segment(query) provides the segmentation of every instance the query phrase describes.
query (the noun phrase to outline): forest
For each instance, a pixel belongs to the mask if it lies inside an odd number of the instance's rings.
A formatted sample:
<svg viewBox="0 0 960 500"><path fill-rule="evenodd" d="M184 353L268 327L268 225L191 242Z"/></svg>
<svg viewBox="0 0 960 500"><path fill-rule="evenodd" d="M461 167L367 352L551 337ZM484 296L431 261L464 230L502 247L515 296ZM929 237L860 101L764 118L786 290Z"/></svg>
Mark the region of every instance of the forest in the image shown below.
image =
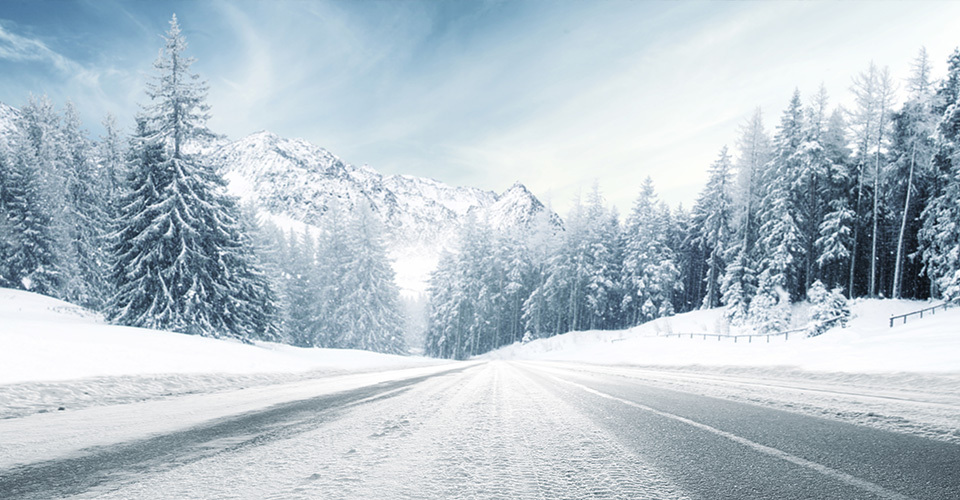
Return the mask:
<svg viewBox="0 0 960 500"><path fill-rule="evenodd" d="M696 308L724 307L729 328L776 332L790 325L790 303L805 300L836 303L856 297L960 299L960 50L950 56L945 77L935 80L927 52L921 49L903 83L872 63L852 79L853 107L831 107L825 88L806 98L797 90L769 130L759 109L742 125L734 151L724 146L708 169L709 179L692 207L670 207L659 200L652 178L637 187L637 199L624 218L606 203L596 186L561 221L544 210L526 227L500 228L470 217L431 276L425 354L459 360L509 344L585 329L620 329ZM90 140L70 102L59 112L46 97L32 97L18 109L13 130L0 137L0 285L54 296L100 312L112 323L208 336L397 353L407 352L400 299L378 218L364 205L341 207L333 201L325 226L292 232L257 218L256 211L226 194L222 173L201 154L202 145L218 136L208 128L207 84L192 72L185 41L174 16L146 93L149 101L131 121L132 134L125 135L113 117L104 118L104 136Z"/></svg>
<svg viewBox="0 0 960 500"><path fill-rule="evenodd" d="M805 101L796 89L772 132L767 131L759 108L741 127L736 154L723 147L710 167L708 181L691 208L671 208L658 200L652 179L645 181L629 214L621 221L618 213L606 206L597 187L566 216L562 230L544 222L521 233L497 234L480 221L467 225L460 236L459 251L445 256L432 278L430 322L426 351L433 356L464 358L508 344L578 330L627 328L653 319L699 308L725 307L726 328L764 332L785 331L791 322L791 303L807 299L826 310L844 310L844 300L857 297L938 298L953 302L960 298L960 161L957 148L960 131L960 51L949 56L947 76L935 82L926 50L920 49L901 91L888 70L872 64L853 78L854 108L831 107L824 87Z"/></svg>

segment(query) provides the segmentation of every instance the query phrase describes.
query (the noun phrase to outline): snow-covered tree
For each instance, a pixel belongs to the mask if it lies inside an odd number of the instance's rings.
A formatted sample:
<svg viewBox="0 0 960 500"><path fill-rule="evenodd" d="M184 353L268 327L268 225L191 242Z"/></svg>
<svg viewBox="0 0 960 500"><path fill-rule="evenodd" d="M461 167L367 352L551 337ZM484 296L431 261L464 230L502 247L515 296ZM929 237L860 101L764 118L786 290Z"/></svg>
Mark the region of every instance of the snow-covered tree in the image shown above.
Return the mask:
<svg viewBox="0 0 960 500"><path fill-rule="evenodd" d="M321 285L317 262L316 243L310 232L305 230L301 233L290 232L283 246L282 265L283 269L282 292L284 300L281 310L283 329L283 337L291 344L302 347L327 346L321 332L319 313Z"/></svg>
<svg viewBox="0 0 960 500"><path fill-rule="evenodd" d="M213 166L187 151L189 144L214 135L206 127L208 107L205 102L207 85L189 70L194 60L184 56L186 44L174 15L164 41L164 46L154 66L157 72L147 91L152 103L144 108L132 146L128 189L120 212L118 242L114 250L115 269L113 277L117 292L111 303L110 318L117 323L212 336L227 336L249 339L261 335L255 330L263 321L250 319L265 312L257 306L266 298L249 296L255 288L245 281L250 275L253 265L239 221L239 211L234 200L226 195L224 182Z"/></svg>
<svg viewBox="0 0 960 500"><path fill-rule="evenodd" d="M926 273L930 276L934 290L932 295L939 295L950 301L960 301L960 205L957 201L960 197L960 50L955 50L948 61L948 73L936 93L934 104L934 113L938 118L933 159L933 170L931 186L932 197L922 213L923 225L920 234Z"/></svg>
<svg viewBox="0 0 960 500"><path fill-rule="evenodd" d="M672 250L668 245L669 212L665 207L658 205L652 179L647 177L641 187L641 191L627 220L623 232L623 262L621 274L621 286L623 290L623 297L620 308L626 326L631 326L673 313L673 293L680 286L679 273Z"/></svg>
<svg viewBox="0 0 960 500"><path fill-rule="evenodd" d="M802 277L798 271L803 260L803 237L798 219L799 212L796 206L797 199L793 188L798 184L802 170L801 149L804 142L803 114L799 92L795 92L788 107L784 112L774 140L774 156L764 169L762 176L763 193L758 215L760 226L758 242L760 249L759 271L785 290L795 299L803 295Z"/></svg>
<svg viewBox="0 0 960 500"><path fill-rule="evenodd" d="M100 138L97 148L97 160L100 165L101 175L104 179L108 195L107 197L110 204L115 205L122 192L127 175L126 170L126 146L123 141L121 133L116 122L116 118L111 114L107 114L103 121L104 134ZM112 209L111 213L115 213L117 209Z"/></svg>
<svg viewBox="0 0 960 500"><path fill-rule="evenodd" d="M828 291L824 284L818 280L813 283L808 292L808 299L811 305L809 335L816 336L821 334L834 324L838 324L845 327L851 315L848 300L839 288Z"/></svg>
<svg viewBox="0 0 960 500"><path fill-rule="evenodd" d="M387 255L380 223L367 204L359 204L349 226L351 259L343 281L340 285L343 289L343 301L336 312L337 316L344 319L342 335L339 344L344 347L396 354L407 352L403 334L403 317L400 307L399 289L395 283L395 276Z"/></svg>
<svg viewBox="0 0 960 500"><path fill-rule="evenodd" d="M783 331L789 327L791 318L791 302L789 293L784 289L784 275L776 274L773 269L766 269L760 274L758 290L749 307L749 321L759 333L775 333Z"/></svg>
<svg viewBox="0 0 960 500"><path fill-rule="evenodd" d="M4 282L18 288L52 296L59 296L64 280L62 226L57 223L53 213L62 214L62 188L57 136L59 120L46 97L38 100L32 97L23 107L11 140L13 146L4 159L2 196L5 225L12 233L5 244L3 259Z"/></svg>
<svg viewBox="0 0 960 500"><path fill-rule="evenodd" d="M895 87L887 68L879 69L872 62L867 71L860 73L854 80L853 90L857 104L853 122L856 138L857 164L858 162L857 203L854 210L859 216L862 208L865 180L872 180L872 198L870 246L870 270L868 278L867 294L871 296L877 294L877 269L881 199L880 189L890 126ZM857 243L859 237L859 226L854 227L854 250L851 254L851 279L854 275ZM851 282L850 289L855 285Z"/></svg>
<svg viewBox="0 0 960 500"><path fill-rule="evenodd" d="M891 198L902 196L902 202L894 205L900 209L893 277L892 295L895 299L901 297L903 290L905 256L912 253L909 249L915 249L917 245L915 236L918 230L912 222L918 219L919 207L926 203L926 192L930 182L933 155L935 119L933 112L933 87L930 78L930 66L925 48L921 50L913 64L913 73L909 81L909 98L900 111L893 116L894 129L891 155L894 159L889 176ZM912 229L908 235L908 225Z"/></svg>
<svg viewBox="0 0 960 500"><path fill-rule="evenodd" d="M80 119L73 104L68 101L64 114L60 134L66 200L64 217L66 237L68 244L66 255L69 265L63 295L69 301L97 310L101 309L109 297L110 287L108 280L109 266L108 247L109 218L107 208L109 196L104 177L94 161L93 148L81 127Z"/></svg>
<svg viewBox="0 0 960 500"><path fill-rule="evenodd" d="M728 261L721 288L722 296L722 302L726 308L724 315L734 325L742 325L749 317L749 306L756 292L756 277L752 262L744 247L739 247L736 255Z"/></svg>
<svg viewBox="0 0 960 500"><path fill-rule="evenodd" d="M730 192L732 188L731 184L732 168L731 160L726 147L721 150L719 157L709 168L707 185L701 193L693 209L694 239L706 256L706 272L704 278L706 290L701 307L706 308L717 307L721 297L720 284L726 265L724 258L732 238L733 206Z"/></svg>

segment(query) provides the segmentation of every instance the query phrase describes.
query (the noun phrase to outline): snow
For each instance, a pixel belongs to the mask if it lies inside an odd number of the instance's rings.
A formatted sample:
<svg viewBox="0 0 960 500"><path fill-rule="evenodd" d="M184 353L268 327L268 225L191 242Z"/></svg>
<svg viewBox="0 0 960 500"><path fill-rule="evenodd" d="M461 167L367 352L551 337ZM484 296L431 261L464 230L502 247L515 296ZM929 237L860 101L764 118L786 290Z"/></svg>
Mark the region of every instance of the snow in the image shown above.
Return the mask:
<svg viewBox="0 0 960 500"><path fill-rule="evenodd" d="M652 460L629 449L608 429L578 411L575 404L551 392L528 373L506 363L490 363L453 374L430 378L393 397L379 398L343 409L337 418L324 419L321 425L297 435L258 440L257 446L233 446L229 443L206 443L196 452L200 457L148 475L130 475L125 482L102 485L80 495L76 498L214 498L226 495L236 498L301 499L325 498L334 499L384 498L397 499L546 498L589 498L678 499L689 498Z"/></svg>
<svg viewBox="0 0 960 500"><path fill-rule="evenodd" d="M847 328L834 327L820 336L809 338L797 333L786 340L782 337L772 337L768 343L764 338L731 340L709 337L705 340L698 333L729 334L722 308L695 311L661 319L626 330L573 332L528 343L510 345L484 355L480 359L558 360L605 364L676 366L680 365L772 367L789 366L804 370L869 373L912 372L960 372L960 308L954 308L921 318L913 317L905 324L889 327L889 317L934 305L927 302L900 300L861 299L852 303L854 317ZM805 323L807 304L796 304L794 308L794 327ZM693 335L668 337L664 335L678 333Z"/></svg>
<svg viewBox="0 0 960 500"><path fill-rule="evenodd" d="M0 418L54 410L61 407L72 409L90 405L125 402L202 391L226 390L239 387L295 381L325 375L432 365L441 362L425 358L389 355L363 351L331 349L308 349L273 343L259 342L254 345L231 341L137 328L107 325L98 315L63 301L19 290L0 288Z"/></svg>
<svg viewBox="0 0 960 500"><path fill-rule="evenodd" d="M661 319L628 330L575 332L505 347L478 357L482 359L533 360L555 367L612 374L633 379L639 383L766 406L960 444L960 321L960 308L952 308L889 326L889 317L929 307L935 303L901 300L860 299L851 303L854 316L847 328L834 327L820 336L808 338L801 334L751 341L692 336L666 337L668 333L728 333L722 309L700 310ZM802 326L808 314L806 303L793 305L794 327Z"/></svg>
<svg viewBox="0 0 960 500"><path fill-rule="evenodd" d="M542 203L519 182L501 194L470 187L452 186L433 179L404 175L383 175L368 166L355 166L345 162L328 151L301 139L286 139L265 130L223 145L205 152L220 167L230 193L245 201L254 201L260 215L287 229L320 226L329 204L335 199L348 209L362 202L369 202L384 226L398 284L406 293L415 295L426 291L429 273L434 269L443 250L454 250L459 226L470 212L500 229L527 225L536 213L545 209ZM551 213L552 220L559 226L560 218Z"/></svg>
<svg viewBox="0 0 960 500"><path fill-rule="evenodd" d="M19 111L12 107L1 102L0 103L0 140L4 139L11 134L12 134L16 127L16 122L19 116Z"/></svg>
<svg viewBox="0 0 960 500"><path fill-rule="evenodd" d="M34 414L12 419L0 419L0 470L18 465L73 456L92 447L143 439L176 431L214 420L262 409L281 403L323 396L386 382L439 373L451 368L451 364L443 364L368 373L323 377L282 384L244 388L216 393L204 392L177 397L86 408L72 411Z"/></svg>

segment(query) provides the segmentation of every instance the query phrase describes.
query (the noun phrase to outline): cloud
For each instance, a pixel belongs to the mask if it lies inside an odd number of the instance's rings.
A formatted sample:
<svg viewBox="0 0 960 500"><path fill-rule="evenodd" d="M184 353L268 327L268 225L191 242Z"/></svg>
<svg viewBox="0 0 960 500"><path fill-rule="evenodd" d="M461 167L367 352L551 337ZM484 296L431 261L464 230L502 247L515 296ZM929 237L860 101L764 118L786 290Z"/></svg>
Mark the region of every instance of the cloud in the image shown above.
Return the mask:
<svg viewBox="0 0 960 500"><path fill-rule="evenodd" d="M0 58L18 62L31 61L46 62L63 73L74 74L85 72L83 67L53 50L40 40L25 37L12 32L0 24Z"/></svg>

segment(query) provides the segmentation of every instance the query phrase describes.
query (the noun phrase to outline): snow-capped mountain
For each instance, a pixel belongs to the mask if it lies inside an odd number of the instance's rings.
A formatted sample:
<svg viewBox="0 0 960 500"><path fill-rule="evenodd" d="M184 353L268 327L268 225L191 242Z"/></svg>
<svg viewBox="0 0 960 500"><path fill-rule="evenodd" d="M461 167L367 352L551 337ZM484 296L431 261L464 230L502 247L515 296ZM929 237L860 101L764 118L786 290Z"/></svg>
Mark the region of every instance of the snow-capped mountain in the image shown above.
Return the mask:
<svg viewBox="0 0 960 500"><path fill-rule="evenodd" d="M442 250L455 248L457 231L469 214L499 229L528 227L536 215L548 209L524 186L518 182L501 194L470 187L456 187L431 179L405 175L382 175L370 167L350 165L325 149L301 139L288 139L263 131L232 142L221 139L197 146L197 151L218 165L229 184L229 190L243 200L254 202L261 214L278 222L318 226L334 199L343 207L350 208L363 201L368 203L384 224L398 282L403 289L415 292L423 291L430 271L434 268ZM19 111L0 102L0 142L15 129ZM562 224L558 216L550 211L549 217L558 228Z"/></svg>
<svg viewBox="0 0 960 500"><path fill-rule="evenodd" d="M453 247L458 229L469 213L499 229L528 225L535 215L547 209L526 187L518 183L501 194L474 188L451 186L432 179L403 175L385 176L368 167L350 165L328 151L301 139L286 139L269 132L260 132L209 150L207 156L220 167L234 194L245 200L251 200L266 214L317 226L335 199L341 206L352 207L362 201L368 202L384 224L402 288L422 290L428 274L442 249ZM559 227L560 218L551 213L551 217Z"/></svg>

